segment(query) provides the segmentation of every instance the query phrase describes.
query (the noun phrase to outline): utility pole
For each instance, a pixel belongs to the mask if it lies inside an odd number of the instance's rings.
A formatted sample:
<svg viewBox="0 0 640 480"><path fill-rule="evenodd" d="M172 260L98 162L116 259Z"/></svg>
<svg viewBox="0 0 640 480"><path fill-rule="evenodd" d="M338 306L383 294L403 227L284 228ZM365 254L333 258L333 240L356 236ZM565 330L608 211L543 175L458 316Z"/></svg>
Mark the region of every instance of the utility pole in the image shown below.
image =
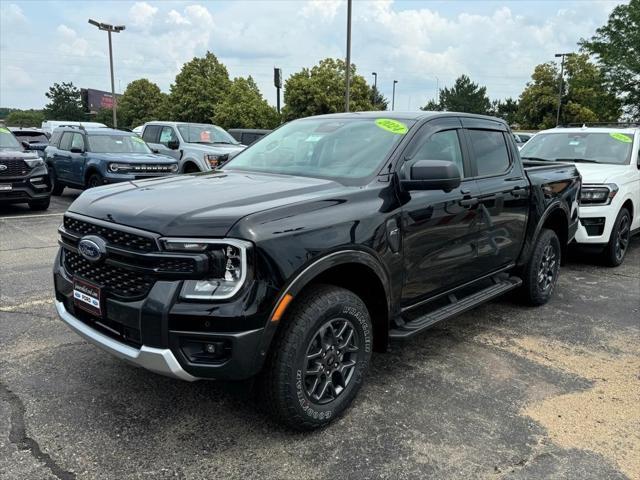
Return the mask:
<svg viewBox="0 0 640 480"><path fill-rule="evenodd" d="M377 93L377 74L376 72L372 72L372 74L374 78L374 86L372 103L375 108L375 104Z"/></svg>
<svg viewBox="0 0 640 480"><path fill-rule="evenodd" d="M393 85L392 102L392 111L394 110L395 102L395 95L396 85L398 82L397 80L393 80Z"/></svg>
<svg viewBox="0 0 640 480"><path fill-rule="evenodd" d="M558 97L558 106L557 111L556 126L560 125L561 105L562 99L563 85L564 63L565 57L571 55L571 53L559 53L555 54L555 58L561 57L561 64L560 83Z"/></svg>
<svg viewBox="0 0 640 480"><path fill-rule="evenodd" d="M107 31L108 35L109 56L110 64L111 86L112 99L113 103L112 107L113 121L113 127L117 129L117 100L115 92L114 81L113 56L112 51L112 33L118 33L125 30L125 25L120 25L116 26L109 24L98 22L89 18L88 23L89 23L95 26L100 30Z"/></svg>
<svg viewBox="0 0 640 480"><path fill-rule="evenodd" d="M345 105L345 112L349 112L350 94L350 76L351 54L351 26L352 4L352 0L348 0L347 5L347 32L346 55L346 82Z"/></svg>

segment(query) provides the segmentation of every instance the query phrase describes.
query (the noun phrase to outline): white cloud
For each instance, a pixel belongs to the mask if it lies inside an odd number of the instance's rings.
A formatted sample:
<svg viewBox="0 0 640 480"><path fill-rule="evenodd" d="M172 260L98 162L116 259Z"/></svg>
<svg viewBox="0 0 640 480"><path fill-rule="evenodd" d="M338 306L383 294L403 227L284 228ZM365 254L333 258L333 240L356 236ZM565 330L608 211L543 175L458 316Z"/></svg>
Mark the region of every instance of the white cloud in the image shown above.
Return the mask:
<svg viewBox="0 0 640 480"><path fill-rule="evenodd" d="M153 23L155 15L158 11L158 8L153 6L146 2L135 2L129 10L130 24L135 28L139 28L143 30L148 30Z"/></svg>
<svg viewBox="0 0 640 480"><path fill-rule="evenodd" d="M27 23L27 20L22 10L19 5L12 3L8 4L4 3L0 5L0 15L2 18L3 23L12 24L18 24L22 25Z"/></svg>
<svg viewBox="0 0 640 480"><path fill-rule="evenodd" d="M31 74L21 67L13 65L7 65L3 70L1 77L2 81L0 82L1 88L21 90L34 86L35 82Z"/></svg>
<svg viewBox="0 0 640 480"><path fill-rule="evenodd" d="M86 39L79 37L75 30L63 24L62 24L57 27L56 31L61 41L58 45L58 48L61 53L67 55L69 54L79 56L87 56L89 53L89 45Z"/></svg>

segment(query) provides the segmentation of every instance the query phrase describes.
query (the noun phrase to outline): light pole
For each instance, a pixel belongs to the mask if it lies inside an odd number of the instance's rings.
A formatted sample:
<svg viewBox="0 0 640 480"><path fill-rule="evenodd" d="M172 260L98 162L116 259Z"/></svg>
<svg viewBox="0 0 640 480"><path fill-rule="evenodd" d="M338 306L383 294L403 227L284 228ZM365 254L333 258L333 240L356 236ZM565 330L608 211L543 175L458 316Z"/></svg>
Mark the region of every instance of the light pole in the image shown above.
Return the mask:
<svg viewBox="0 0 640 480"><path fill-rule="evenodd" d="M392 111L394 110L395 102L395 95L396 85L398 82L397 80L393 80L393 85L392 102Z"/></svg>
<svg viewBox="0 0 640 480"><path fill-rule="evenodd" d="M565 57L571 55L571 53L559 53L555 54L555 58L561 57L561 64L560 83L558 97L558 105L557 112L556 127L560 122L561 106L563 87L563 83L564 63Z"/></svg>
<svg viewBox="0 0 640 480"><path fill-rule="evenodd" d="M112 49L112 42L111 33L118 33L126 29L124 25L112 25L95 21L90 18L87 22L99 28L99 30L107 31L108 35L109 54L110 64L111 88L113 104L112 108L113 120L113 127L117 129L117 101L115 93L114 80L113 58Z"/></svg>
<svg viewBox="0 0 640 480"><path fill-rule="evenodd" d="M377 72L372 72L372 74L374 78L374 82L373 97L372 102L375 109L375 105L377 93Z"/></svg>
<svg viewBox="0 0 640 480"><path fill-rule="evenodd" d="M346 56L346 82L345 105L345 112L349 112L350 94L350 75L351 53L351 20L352 4L352 0L348 0L347 5L347 33Z"/></svg>

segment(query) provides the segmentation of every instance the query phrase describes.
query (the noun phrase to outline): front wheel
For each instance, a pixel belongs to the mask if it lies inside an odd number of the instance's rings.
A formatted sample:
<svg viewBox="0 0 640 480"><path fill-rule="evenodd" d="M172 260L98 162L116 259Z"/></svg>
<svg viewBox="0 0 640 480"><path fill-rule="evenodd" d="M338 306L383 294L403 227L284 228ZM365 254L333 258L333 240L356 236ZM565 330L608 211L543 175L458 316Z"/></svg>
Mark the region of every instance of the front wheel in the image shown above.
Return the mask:
<svg viewBox="0 0 640 480"><path fill-rule="evenodd" d="M549 229L543 229L540 234L528 263L524 269L523 276L523 284L521 288L521 295L523 300L528 304L537 306L547 303L550 299L554 290L558 278L561 259L561 248L559 239L555 232Z"/></svg>
<svg viewBox="0 0 640 480"><path fill-rule="evenodd" d="M50 199L48 196L48 198L41 200L37 200L28 202L28 205L31 210L36 211L40 211L47 210L50 204Z"/></svg>
<svg viewBox="0 0 640 480"><path fill-rule="evenodd" d="M104 183L103 176L98 173L92 173L87 180L85 187L87 189L97 187L105 184Z"/></svg>
<svg viewBox="0 0 640 480"><path fill-rule="evenodd" d="M55 169L51 166L49 166L49 170L50 181L52 186L51 195L58 196L62 195L65 186L59 182Z"/></svg>
<svg viewBox="0 0 640 480"><path fill-rule="evenodd" d="M614 224L610 237L610 239L603 252L605 262L608 266L615 267L622 264L626 255L630 239L631 216L629 212L626 208L622 208L619 213Z"/></svg>
<svg viewBox="0 0 640 480"><path fill-rule="evenodd" d="M261 377L262 390L267 408L281 422L296 430L310 430L324 426L343 413L358 393L369 366L373 342L370 315L363 301L351 291L338 287L318 284L295 301L275 341Z"/></svg>

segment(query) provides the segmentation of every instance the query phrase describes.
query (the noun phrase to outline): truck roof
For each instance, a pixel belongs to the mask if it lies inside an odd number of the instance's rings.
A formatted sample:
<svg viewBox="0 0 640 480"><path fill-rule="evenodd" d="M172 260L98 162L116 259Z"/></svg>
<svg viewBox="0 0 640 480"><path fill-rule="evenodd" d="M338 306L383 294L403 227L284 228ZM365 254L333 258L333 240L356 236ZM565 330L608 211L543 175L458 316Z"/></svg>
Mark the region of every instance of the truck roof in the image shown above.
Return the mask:
<svg viewBox="0 0 640 480"><path fill-rule="evenodd" d="M591 127L587 126L579 127L564 127L560 126L554 128L540 131L539 133L579 133L590 132L613 133L624 133L632 135L636 132L640 132L640 126L636 127L631 126Z"/></svg>
<svg viewBox="0 0 640 480"><path fill-rule="evenodd" d="M360 112L335 113L306 118L315 118L319 117L328 118L386 118L398 120L420 120L433 117L443 116L452 117L450 116L484 119L494 121L505 122L501 119L496 117L460 112L436 111L408 111L404 112L400 111L364 111Z"/></svg>

